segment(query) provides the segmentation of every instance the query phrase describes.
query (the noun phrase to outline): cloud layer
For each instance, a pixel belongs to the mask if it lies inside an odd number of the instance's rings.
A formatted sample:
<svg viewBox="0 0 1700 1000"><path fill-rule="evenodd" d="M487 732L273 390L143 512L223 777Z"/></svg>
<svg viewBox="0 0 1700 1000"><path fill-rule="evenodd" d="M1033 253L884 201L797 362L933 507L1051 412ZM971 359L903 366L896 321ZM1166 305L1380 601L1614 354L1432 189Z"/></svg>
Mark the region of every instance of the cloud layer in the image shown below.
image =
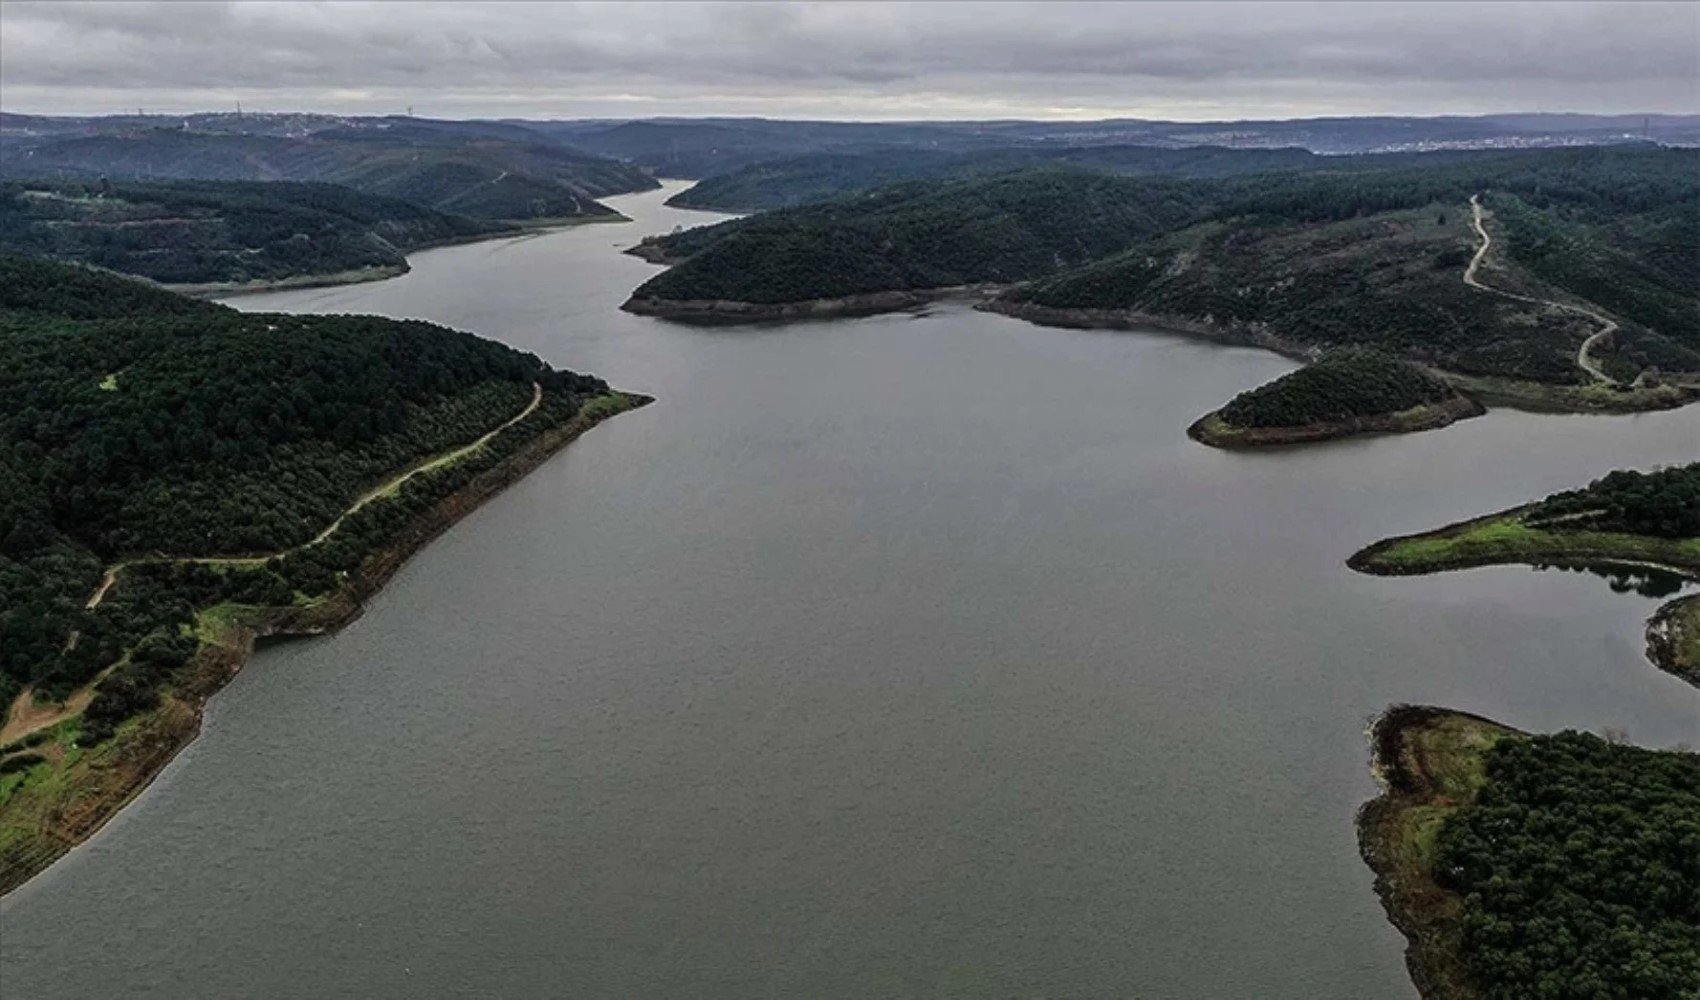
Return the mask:
<svg viewBox="0 0 1700 1000"><path fill-rule="evenodd" d="M1047 3L784 4L38 3L8 0L0 9L0 100L8 110L91 114L140 107L172 112L230 107L381 113L411 108L424 115L565 117L730 114L837 118L1136 117L1198 118L1508 111L1700 111L1700 6L1684 3L1077 4Z"/></svg>

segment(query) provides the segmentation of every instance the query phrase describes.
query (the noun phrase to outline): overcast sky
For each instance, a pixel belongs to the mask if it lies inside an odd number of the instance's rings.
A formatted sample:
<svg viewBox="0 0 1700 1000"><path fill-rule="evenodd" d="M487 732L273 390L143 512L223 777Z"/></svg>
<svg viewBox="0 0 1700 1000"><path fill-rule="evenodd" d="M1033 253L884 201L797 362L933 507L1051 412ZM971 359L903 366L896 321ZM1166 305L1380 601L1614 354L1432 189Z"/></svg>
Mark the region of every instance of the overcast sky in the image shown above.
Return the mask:
<svg viewBox="0 0 1700 1000"><path fill-rule="evenodd" d="M1189 119L1379 113L1430 114L1505 111L1700 112L1700 3L1071 4L1053 3L548 4L352 3L41 3L7 0L0 4L0 104L10 111L99 114L137 108L172 112L232 108L391 114L408 108L429 116L621 117L712 114L834 118L1143 117Z"/></svg>

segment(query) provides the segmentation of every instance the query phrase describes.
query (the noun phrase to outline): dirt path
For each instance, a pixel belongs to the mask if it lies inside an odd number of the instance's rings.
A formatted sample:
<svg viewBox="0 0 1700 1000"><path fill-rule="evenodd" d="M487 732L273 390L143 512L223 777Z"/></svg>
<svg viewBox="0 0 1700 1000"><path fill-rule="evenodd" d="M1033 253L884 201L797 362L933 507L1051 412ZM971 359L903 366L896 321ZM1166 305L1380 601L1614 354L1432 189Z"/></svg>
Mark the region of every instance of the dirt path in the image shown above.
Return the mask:
<svg viewBox="0 0 1700 1000"><path fill-rule="evenodd" d="M1601 324L1601 328L1585 340L1578 351L1576 362L1579 367L1597 381L1616 386L1618 382L1592 361L1590 353L1595 344L1615 333L1620 326L1617 322L1591 309L1549 300L1544 300L1509 292L1482 283L1477 277L1477 272L1491 245L1491 238L1483 225L1484 211L1478 195L1471 195L1472 225L1481 241L1463 274L1464 283L1474 288L1525 303L1548 306L1583 315Z"/></svg>
<svg viewBox="0 0 1700 1000"><path fill-rule="evenodd" d="M19 740L35 732L55 725L82 712L93 699L95 686L118 665L114 664L98 673L95 678L73 692L61 704L35 702L33 685L27 686L20 692L8 708L0 729L0 746Z"/></svg>
<svg viewBox="0 0 1700 1000"><path fill-rule="evenodd" d="M270 559L319 544L336 532L347 518L375 500L392 493L414 477L448 465L480 449L500 433L529 416L542 402L541 384L533 383L533 396L527 405L514 416L468 444L430 458L361 495L331 523L311 539L300 545L265 554L237 556L176 557L163 556L135 558L117 561L107 568L98 586L84 606L88 609L97 608L115 583L120 572L130 565L167 563L235 566L263 564Z"/></svg>
<svg viewBox="0 0 1700 1000"><path fill-rule="evenodd" d="M294 547L263 555L193 557L143 557L120 560L107 567L98 585L85 604L86 610L98 607L114 585L122 570L131 565L167 563L212 565L261 565L271 558L319 544L335 533L347 518L375 500L391 493L416 476L444 467L480 449L496 436L533 413L542 402L541 384L533 383L533 394L529 403L515 415L470 443L432 457L362 494L329 525L307 542ZM0 744L9 743L82 712L92 699L95 687L114 667L109 666L87 684L78 689L59 705L35 703L33 687L26 687L0 717Z"/></svg>

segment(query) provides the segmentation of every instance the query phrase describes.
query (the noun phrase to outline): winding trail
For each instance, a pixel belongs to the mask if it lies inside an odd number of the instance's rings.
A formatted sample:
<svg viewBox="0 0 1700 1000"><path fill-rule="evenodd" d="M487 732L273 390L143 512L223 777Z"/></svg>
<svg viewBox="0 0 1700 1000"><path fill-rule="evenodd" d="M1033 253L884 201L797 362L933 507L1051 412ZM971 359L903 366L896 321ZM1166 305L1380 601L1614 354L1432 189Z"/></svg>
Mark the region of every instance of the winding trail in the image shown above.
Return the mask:
<svg viewBox="0 0 1700 1000"><path fill-rule="evenodd" d="M121 571L131 565L173 563L236 566L240 565L257 566L272 558L319 544L334 534L349 517L370 503L394 491L416 476L444 467L478 450L499 434L525 418L537 409L542 399L542 387L534 381L532 398L518 413L470 443L429 458L362 494L331 523L307 542L269 554L236 556L173 557L167 556L140 557L116 561L106 568L98 585L86 602L85 609L97 608L115 584ZM114 662L56 706L35 703L33 686L26 686L0 716L0 746L16 741L80 713L93 698L96 685L116 667ZM74 631L67 641L67 648L73 647L80 634Z"/></svg>
<svg viewBox="0 0 1700 1000"><path fill-rule="evenodd" d="M1619 329L1619 323L1590 308L1516 294L1484 284L1477 277L1477 272L1491 245L1491 239L1483 224L1484 212L1479 195L1471 195L1472 225L1481 241L1463 274L1464 283L1474 288L1525 303L1548 306L1583 315L1601 324L1601 328L1587 338L1578 349L1576 364L1594 380L1613 386L1620 384L1591 360L1590 352L1595 344L1613 335Z"/></svg>
<svg viewBox="0 0 1700 1000"><path fill-rule="evenodd" d="M124 568L134 565L171 563L234 566L261 565L270 559L320 544L336 532L348 518L372 502L396 490L414 477L449 465L482 448L496 436L533 413L542 401L541 385L534 382L532 399L518 413L470 443L432 457L399 474L361 495L333 521L320 532L304 543L266 554L233 556L140 557L116 561L107 567L99 584L86 603L85 609L94 609L100 605Z"/></svg>

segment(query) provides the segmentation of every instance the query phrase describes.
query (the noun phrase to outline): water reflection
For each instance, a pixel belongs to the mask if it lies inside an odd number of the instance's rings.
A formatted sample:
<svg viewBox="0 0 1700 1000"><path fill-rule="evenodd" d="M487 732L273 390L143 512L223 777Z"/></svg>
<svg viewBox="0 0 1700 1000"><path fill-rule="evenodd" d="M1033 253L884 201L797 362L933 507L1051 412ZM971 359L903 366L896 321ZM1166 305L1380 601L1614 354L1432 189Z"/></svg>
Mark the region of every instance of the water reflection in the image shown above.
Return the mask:
<svg viewBox="0 0 1700 1000"><path fill-rule="evenodd" d="M1691 581L1681 573L1651 566L1607 563L1554 563L1534 565L1537 571L1556 570L1592 574L1606 579L1614 593L1631 593L1650 598L1662 598L1674 595L1688 587Z"/></svg>

